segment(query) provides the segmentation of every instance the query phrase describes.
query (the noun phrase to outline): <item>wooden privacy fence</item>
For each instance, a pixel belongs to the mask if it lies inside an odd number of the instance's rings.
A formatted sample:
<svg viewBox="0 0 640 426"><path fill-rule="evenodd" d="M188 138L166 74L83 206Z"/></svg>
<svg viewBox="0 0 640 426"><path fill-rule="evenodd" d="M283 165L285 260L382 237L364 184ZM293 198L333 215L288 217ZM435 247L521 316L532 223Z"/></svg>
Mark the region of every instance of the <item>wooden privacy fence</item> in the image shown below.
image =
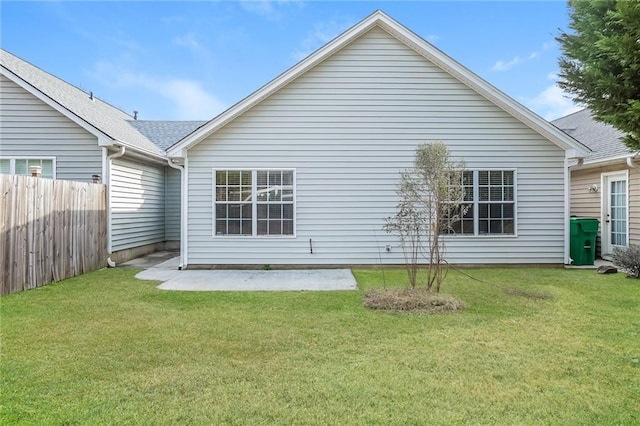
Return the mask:
<svg viewBox="0 0 640 426"><path fill-rule="evenodd" d="M94 270L106 266L107 246L106 185L20 176L0 175L0 193L1 197L0 224L1 237L0 246L0 290L3 295L37 287Z"/></svg>

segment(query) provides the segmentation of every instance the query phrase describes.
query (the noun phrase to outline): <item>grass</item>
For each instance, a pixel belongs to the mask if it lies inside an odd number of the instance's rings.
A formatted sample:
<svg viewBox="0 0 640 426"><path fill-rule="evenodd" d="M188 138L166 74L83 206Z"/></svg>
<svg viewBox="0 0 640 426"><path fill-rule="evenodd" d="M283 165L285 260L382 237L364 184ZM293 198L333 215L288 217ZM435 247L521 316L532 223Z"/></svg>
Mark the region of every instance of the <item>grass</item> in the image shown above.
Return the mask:
<svg viewBox="0 0 640 426"><path fill-rule="evenodd" d="M362 290L353 292L220 293L166 292L155 289L155 283L136 280L132 270L111 268L1 299L2 359L0 369L0 424L330 424L640 424L640 284L622 275L597 275L593 271L540 269L484 269L465 272L499 286L485 285L458 273L451 272L442 290L465 302L465 310L449 315L394 314L363 308L363 291L384 285L380 270L354 270ZM386 270L386 283L405 282L403 270ZM520 289L525 296L504 293L501 288ZM525 297L536 292L552 298Z"/></svg>

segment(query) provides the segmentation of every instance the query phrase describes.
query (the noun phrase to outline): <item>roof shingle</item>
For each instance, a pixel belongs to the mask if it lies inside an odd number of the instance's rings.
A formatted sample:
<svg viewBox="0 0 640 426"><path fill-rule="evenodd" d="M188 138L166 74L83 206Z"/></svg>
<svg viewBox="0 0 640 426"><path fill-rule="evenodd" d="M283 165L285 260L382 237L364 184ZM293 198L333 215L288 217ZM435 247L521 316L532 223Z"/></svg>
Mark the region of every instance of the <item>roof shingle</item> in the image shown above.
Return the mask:
<svg viewBox="0 0 640 426"><path fill-rule="evenodd" d="M206 121L165 121L143 120L137 120L128 122L135 128L160 148L165 150L196 129L206 123Z"/></svg>
<svg viewBox="0 0 640 426"><path fill-rule="evenodd" d="M551 123L588 147L593 151L584 159L587 163L622 157L632 153L629 149L622 141L624 133L618 130L612 126L594 119L589 109L584 109L580 111L552 121Z"/></svg>
<svg viewBox="0 0 640 426"><path fill-rule="evenodd" d="M105 102L62 80L19 58L3 49L0 49L0 65L7 70L16 75L29 85L79 118L110 137L132 148L161 157L165 156L164 150L159 147L128 123L133 118L119 109Z"/></svg>

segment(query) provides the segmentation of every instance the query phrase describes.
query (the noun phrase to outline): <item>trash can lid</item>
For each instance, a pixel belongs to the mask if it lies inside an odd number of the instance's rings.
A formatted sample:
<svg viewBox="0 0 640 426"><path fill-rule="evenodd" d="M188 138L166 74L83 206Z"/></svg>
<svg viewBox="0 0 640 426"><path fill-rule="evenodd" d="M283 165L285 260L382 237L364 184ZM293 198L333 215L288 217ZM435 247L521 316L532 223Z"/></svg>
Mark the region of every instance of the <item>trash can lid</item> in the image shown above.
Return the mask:
<svg viewBox="0 0 640 426"><path fill-rule="evenodd" d="M576 218L575 224L583 231L581 232L590 233L597 233L599 226L599 219L595 218L581 217L583 218Z"/></svg>

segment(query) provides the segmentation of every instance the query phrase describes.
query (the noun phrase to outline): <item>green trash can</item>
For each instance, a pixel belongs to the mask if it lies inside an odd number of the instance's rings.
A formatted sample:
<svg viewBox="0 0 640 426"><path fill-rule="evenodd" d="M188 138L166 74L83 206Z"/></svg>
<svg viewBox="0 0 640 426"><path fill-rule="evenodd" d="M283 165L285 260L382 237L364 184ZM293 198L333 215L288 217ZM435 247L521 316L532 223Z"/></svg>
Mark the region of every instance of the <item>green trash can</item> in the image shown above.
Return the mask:
<svg viewBox="0 0 640 426"><path fill-rule="evenodd" d="M572 217L570 220L570 256L573 260L573 265L594 265L596 245L596 238L599 226L599 221L597 218L583 217Z"/></svg>

